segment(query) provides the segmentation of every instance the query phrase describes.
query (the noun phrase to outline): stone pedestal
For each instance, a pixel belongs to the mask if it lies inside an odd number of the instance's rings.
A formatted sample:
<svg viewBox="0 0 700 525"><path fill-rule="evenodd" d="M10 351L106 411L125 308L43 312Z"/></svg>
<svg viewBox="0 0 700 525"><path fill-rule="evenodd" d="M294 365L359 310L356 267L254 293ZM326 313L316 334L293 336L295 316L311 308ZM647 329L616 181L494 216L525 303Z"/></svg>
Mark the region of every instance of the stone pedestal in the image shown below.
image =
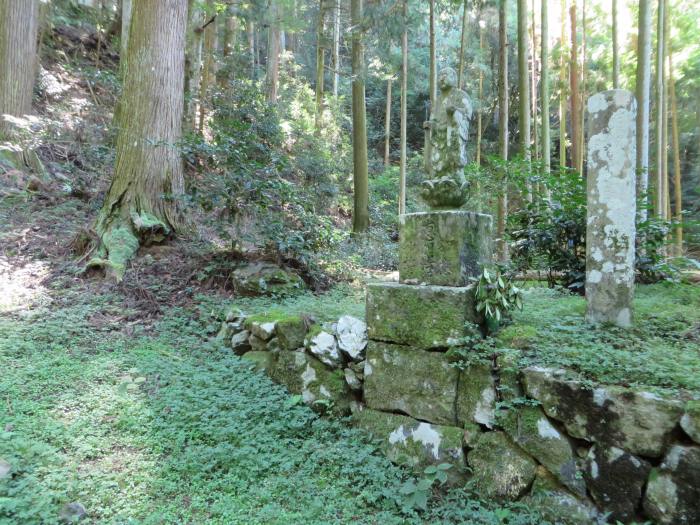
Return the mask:
<svg viewBox="0 0 700 525"><path fill-rule="evenodd" d="M451 211L425 212L402 215L400 219L399 269L401 282L424 283L447 286L465 286L470 283L468 278L478 276L483 265L491 263L492 253L492 216L459 210Z"/></svg>
<svg viewBox="0 0 700 525"><path fill-rule="evenodd" d="M586 280L587 320L596 323L605 322L628 328L632 323L632 306L635 272L635 225L636 203L635 180L636 136L635 130L636 104L634 95L626 90L611 90L591 96L588 101L589 127L587 189Z"/></svg>

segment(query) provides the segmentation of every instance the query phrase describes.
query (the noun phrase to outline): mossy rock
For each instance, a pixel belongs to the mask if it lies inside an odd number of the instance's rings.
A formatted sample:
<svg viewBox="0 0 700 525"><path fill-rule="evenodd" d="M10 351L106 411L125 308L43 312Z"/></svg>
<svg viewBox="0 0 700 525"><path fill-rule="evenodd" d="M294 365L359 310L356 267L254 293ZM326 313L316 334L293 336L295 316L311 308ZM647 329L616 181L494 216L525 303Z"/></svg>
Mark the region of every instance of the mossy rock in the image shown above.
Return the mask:
<svg viewBox="0 0 700 525"><path fill-rule="evenodd" d="M304 346L304 342L307 332L307 321L301 317L295 316L281 319L277 321L276 330L277 337L279 341L280 347L284 350L294 350Z"/></svg>
<svg viewBox="0 0 700 525"><path fill-rule="evenodd" d="M369 340L367 358L364 370L364 394L366 403L370 408L390 412L400 412L422 420L445 425L456 425L455 400L458 375L459 371L451 365L445 353L426 351L411 347Z"/></svg>
<svg viewBox="0 0 700 525"><path fill-rule="evenodd" d="M517 500L524 494L534 479L537 465L534 460L509 440L505 433L497 431L483 433L478 440L475 446L468 454L468 464L472 470L475 487L480 495L501 501L508 500Z"/></svg>
<svg viewBox="0 0 700 525"><path fill-rule="evenodd" d="M567 436L555 428L540 407L523 406L516 407L499 414L499 424L515 443L544 466L563 484L575 493L581 495L585 495L586 488L578 468L574 450Z"/></svg>
<svg viewBox="0 0 700 525"><path fill-rule="evenodd" d="M270 352L266 351L249 351L242 356L242 359L249 361L253 364L254 368L259 371L269 372L273 365L274 361L274 354Z"/></svg>
<svg viewBox="0 0 700 525"><path fill-rule="evenodd" d="M352 418L353 424L368 431L380 440L380 447L383 452L392 462L412 468L417 474L422 474L427 466L448 463L453 466L447 471L449 485L463 485L467 478L463 446L463 430L455 427L429 424L406 416L367 409L354 412Z"/></svg>
<svg viewBox="0 0 700 525"><path fill-rule="evenodd" d="M680 423L683 430L694 442L700 444L700 400L692 400L686 403L685 410Z"/></svg>
<svg viewBox="0 0 700 525"><path fill-rule="evenodd" d="M593 523L599 523L599 514L595 506L589 501L583 498L576 497L559 484L552 474L540 465L537 469L536 477L529 495L521 501L530 508L536 511L546 520L551 523L566 525L589 525Z"/></svg>
<svg viewBox="0 0 700 525"><path fill-rule="evenodd" d="M232 281L236 292L242 295L254 296L267 295L291 295L305 288L305 284L299 275L268 263L253 263L241 268L235 270L232 275Z"/></svg>
<svg viewBox="0 0 700 525"><path fill-rule="evenodd" d="M537 328L531 325L515 324L511 324L500 330L496 336L497 341L499 345L506 348L521 349L530 349L535 345L537 338Z"/></svg>
<svg viewBox="0 0 700 525"><path fill-rule="evenodd" d="M328 410L338 414L349 414L350 403L354 398L344 378L342 370L330 370L318 360L302 351L280 351L277 355L277 359L270 371L270 377L276 382L285 386L291 393L301 395L304 402L319 411L324 412Z"/></svg>
<svg viewBox="0 0 700 525"><path fill-rule="evenodd" d="M467 422L480 424L489 428L493 428L495 417L495 404L496 398L495 381L492 375L490 363L474 363L460 371L456 402L457 421L461 424Z"/></svg>

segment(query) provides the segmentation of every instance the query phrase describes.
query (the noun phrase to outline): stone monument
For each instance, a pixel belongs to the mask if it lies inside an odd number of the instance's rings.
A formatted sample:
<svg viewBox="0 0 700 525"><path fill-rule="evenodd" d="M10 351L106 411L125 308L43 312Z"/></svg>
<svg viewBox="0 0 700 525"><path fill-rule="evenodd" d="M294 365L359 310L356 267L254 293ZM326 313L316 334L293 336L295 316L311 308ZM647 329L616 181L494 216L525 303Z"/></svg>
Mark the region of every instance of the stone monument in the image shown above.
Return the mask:
<svg viewBox="0 0 700 525"><path fill-rule="evenodd" d="M587 320L594 323L612 323L622 327L629 327L632 323L632 307L635 273L635 222L636 204L635 181L636 133L635 123L636 113L636 99L631 92L617 89L595 94L588 99L589 127L587 189L586 272Z"/></svg>

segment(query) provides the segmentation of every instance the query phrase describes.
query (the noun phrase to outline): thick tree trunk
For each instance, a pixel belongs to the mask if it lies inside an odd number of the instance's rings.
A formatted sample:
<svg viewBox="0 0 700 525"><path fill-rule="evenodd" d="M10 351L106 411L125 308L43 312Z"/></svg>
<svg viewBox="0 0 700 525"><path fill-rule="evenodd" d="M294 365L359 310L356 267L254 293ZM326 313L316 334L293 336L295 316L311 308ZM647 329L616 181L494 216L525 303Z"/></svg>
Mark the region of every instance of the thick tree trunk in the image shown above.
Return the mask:
<svg viewBox="0 0 700 525"><path fill-rule="evenodd" d="M580 120L580 106L578 55L577 30L576 26L577 16L575 0L570 7L571 31L571 49L570 70L571 124L572 122L571 139L572 163L573 168L578 170L581 157L580 132L581 127Z"/></svg>
<svg viewBox="0 0 700 525"><path fill-rule="evenodd" d="M499 0L499 88L498 99L499 107L499 156L504 162L508 160L508 143L509 139L508 122L508 60L507 19L507 0ZM501 192L498 197L497 210L497 248L499 260L504 261L508 260L508 250L505 235L505 229L508 211L507 173L503 172L501 176Z"/></svg>
<svg viewBox="0 0 700 525"><path fill-rule="evenodd" d="M182 220L178 200L184 193L183 169L178 144L180 139L183 108L185 33L187 22L187 0L134 0L133 17L128 54L129 67L124 81L122 110L117 140L114 176L97 221L96 230L101 240L100 254L88 264L92 266L104 266L109 274L120 280L123 276L127 263L133 256L141 243L161 241L180 226Z"/></svg>
<svg viewBox="0 0 700 525"><path fill-rule="evenodd" d="M225 21L223 41L222 46L224 58L232 55L236 43L237 23L237 19L230 11Z"/></svg>
<svg viewBox="0 0 700 525"><path fill-rule="evenodd" d="M119 61L120 72L123 78L126 72L127 63L128 47L129 33L132 15L132 0L122 0L121 27L120 52L120 63Z"/></svg>
<svg viewBox="0 0 700 525"><path fill-rule="evenodd" d="M560 34L560 57L559 86L560 90L559 109L560 130L559 131L559 163L561 169L567 167L567 107L568 103L567 96L567 78L566 41L566 26L567 0L561 0L561 7Z"/></svg>
<svg viewBox="0 0 700 525"><path fill-rule="evenodd" d="M549 175L551 163L550 124L549 91L549 79L548 18L548 0L541 0L541 7L541 75L540 82L541 114L542 130L541 134L542 148L542 156L545 172Z"/></svg>
<svg viewBox="0 0 700 525"><path fill-rule="evenodd" d="M612 40L613 62L613 89L619 89L620 85L619 79L620 73L619 47L618 36L618 0L612 0ZM640 10L641 12L641 5Z"/></svg>
<svg viewBox="0 0 700 525"><path fill-rule="evenodd" d="M256 67L257 63L256 58L255 33L255 25L253 20L247 20L246 24L246 28L248 40L248 44L250 60L251 76L249 77L253 80L257 79L256 78Z"/></svg>
<svg viewBox="0 0 700 525"><path fill-rule="evenodd" d="M37 40L39 25L39 0L0 0L0 140L11 138L14 134L14 127L4 116L23 117L31 113L33 88L36 74L37 58Z"/></svg>
<svg viewBox="0 0 700 525"><path fill-rule="evenodd" d="M403 0L403 18L402 53L402 74L400 118L400 166L399 189L399 215L405 214L406 190L407 147L407 115L408 63L408 0Z"/></svg>
<svg viewBox="0 0 700 525"><path fill-rule="evenodd" d="M367 231L369 227L368 194L368 163L364 68L364 55L362 38L363 12L362 0L351 0L351 23L353 28L352 41L352 72L353 76L352 89L353 150L354 209L353 218L353 233L362 233Z"/></svg>
<svg viewBox="0 0 700 525"><path fill-rule="evenodd" d="M637 62L636 79L636 98L638 107L636 125L636 160L637 182L637 198L642 199L638 214L640 221L646 221L648 214L649 156L649 135L651 72L651 31L652 25L651 0L640 0L639 9Z"/></svg>
<svg viewBox="0 0 700 525"><path fill-rule="evenodd" d="M663 218L665 212L663 186L664 172L664 146L663 139L664 117L664 79L665 75L664 68L664 10L665 4L664 0L658 0L657 21L656 77L655 79L656 95L656 171L655 188L656 196L654 210L656 217Z"/></svg>
<svg viewBox="0 0 700 525"><path fill-rule="evenodd" d="M390 77L387 81L386 108L385 113L385 133L384 156L384 166L387 167L390 165L390 145L391 123L392 90L392 83L393 79Z"/></svg>
<svg viewBox="0 0 700 525"><path fill-rule="evenodd" d="M267 99L269 103L277 103L279 77L280 51L280 14L277 0L271 0L269 12L270 18L270 23L268 39L267 78Z"/></svg>
<svg viewBox="0 0 700 525"><path fill-rule="evenodd" d="M320 133L322 123L323 107L324 81L325 72L324 33L325 9L324 0L319 0L319 9L317 25L316 62L315 102L315 133Z"/></svg>

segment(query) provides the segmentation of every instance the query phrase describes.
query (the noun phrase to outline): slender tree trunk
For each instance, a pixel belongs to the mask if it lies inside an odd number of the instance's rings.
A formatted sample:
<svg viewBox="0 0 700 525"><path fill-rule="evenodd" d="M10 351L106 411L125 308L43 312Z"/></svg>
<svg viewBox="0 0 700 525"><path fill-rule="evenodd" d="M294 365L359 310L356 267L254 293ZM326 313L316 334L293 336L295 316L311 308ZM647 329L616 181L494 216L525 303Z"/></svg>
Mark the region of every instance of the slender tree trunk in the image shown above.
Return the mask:
<svg viewBox="0 0 700 525"><path fill-rule="evenodd" d="M128 52L127 51L129 36L129 31L131 22L132 8L132 0L122 0L122 12L121 16L122 22L121 28L120 51L120 60L119 65L122 78L124 77L126 70Z"/></svg>
<svg viewBox="0 0 700 525"><path fill-rule="evenodd" d="M665 209L664 202L663 184L664 174L663 170L664 166L663 160L664 156L663 141L664 115L664 35L664 0L658 0L657 21L656 77L655 79L656 95L656 181L655 188L656 196L654 210L657 217L663 218Z"/></svg>
<svg viewBox="0 0 700 525"><path fill-rule="evenodd" d="M268 40L267 75L267 101L273 104L277 102L279 77L280 51L280 16L278 0L271 0L269 9L270 21Z"/></svg>
<svg viewBox="0 0 700 525"><path fill-rule="evenodd" d="M178 144L180 139L183 108L185 49L185 38L187 22L187 0L135 0L127 60L129 65L124 82L122 110L117 138L114 176L96 223L96 230L101 240L100 253L88 265L105 267L108 273L118 280L122 278L127 264L136 252L140 244L161 241L181 225L179 199L184 193L183 169Z"/></svg>
<svg viewBox="0 0 700 525"><path fill-rule="evenodd" d="M484 83L484 75L483 68L479 66L478 96L477 113L476 155L476 159L475 159L477 166L481 166L481 154L482 144L483 124L482 119L483 115L484 95L483 91ZM483 61L485 42L485 33L483 21L482 19L483 1L479 1L479 40L480 60Z"/></svg>
<svg viewBox="0 0 700 525"><path fill-rule="evenodd" d="M319 0L319 11L317 25L316 63L315 101L315 133L319 134L321 129L323 112L324 78L325 70L324 35L325 9L324 0Z"/></svg>
<svg viewBox="0 0 700 525"><path fill-rule="evenodd" d="M248 20L246 23L246 27L250 57L251 79L254 80L256 79L256 57L255 34L255 26L254 21Z"/></svg>
<svg viewBox="0 0 700 525"><path fill-rule="evenodd" d="M368 196L368 161L364 69L364 54L362 38L363 26L363 0L351 0L351 23L353 28L352 41L352 71L353 75L352 90L353 149L354 206L353 221L353 233L362 233L367 231L369 227Z"/></svg>
<svg viewBox="0 0 700 525"><path fill-rule="evenodd" d="M508 160L508 143L509 139L508 124L508 55L507 24L507 0L499 0L499 92L498 96L499 110L499 156L504 162ZM505 170L501 175L501 191L498 196L497 211L497 245L498 257L502 262L508 259L508 251L505 233L508 209L507 174Z"/></svg>
<svg viewBox="0 0 700 525"><path fill-rule="evenodd" d="M386 109L385 114L385 133L384 156L384 166L387 167L390 165L390 143L391 121L392 92L392 78L387 79Z"/></svg>
<svg viewBox="0 0 700 525"><path fill-rule="evenodd" d="M571 58L570 62L571 118L572 126L571 139L572 161L573 168L578 170L580 155L581 157L580 138L580 110L579 77L576 21L577 16L575 0L570 7L571 31Z"/></svg>
<svg viewBox="0 0 700 525"><path fill-rule="evenodd" d="M545 173L549 174L551 165L550 122L549 95L549 79L548 18L548 0L541 0L541 68L540 87L542 130L541 136L542 144L542 157L544 165Z"/></svg>
<svg viewBox="0 0 700 525"><path fill-rule="evenodd" d="M430 0L429 7L429 36L430 48L429 71L429 121L432 117L437 97L437 57L435 33L435 0ZM431 173L431 128L427 124L424 128L424 168L427 173Z"/></svg>
<svg viewBox="0 0 700 525"><path fill-rule="evenodd" d="M338 94L340 74L339 75L340 67L340 0L336 0L334 8L334 22L333 45L332 66L333 64L333 82L332 86L333 92L333 96L337 98Z"/></svg>
<svg viewBox="0 0 700 525"><path fill-rule="evenodd" d="M530 125L530 93L528 67L528 33L527 0L517 0L518 53L518 77L519 81L518 85L519 95L519 132L520 152L525 159L530 159L531 132ZM527 198L531 198L530 194Z"/></svg>
<svg viewBox="0 0 700 525"><path fill-rule="evenodd" d="M559 164L561 169L567 167L567 149L566 145L567 137L567 107L568 103L567 96L567 89L568 85L567 81L566 38L566 26L567 0L561 0L560 40L560 57L559 86L560 90L559 109L560 130L559 131Z"/></svg>
<svg viewBox="0 0 700 525"><path fill-rule="evenodd" d="M532 123L531 127L532 131L532 142L533 154L535 159L539 159L539 143L537 117L537 100L538 96L537 89L537 61L536 52L537 48L536 31L536 25L535 0L532 0L531 7L531 15L532 19L531 24L531 58L530 62L531 68L531 87L530 91L531 97L531 115Z"/></svg>
<svg viewBox="0 0 700 525"><path fill-rule="evenodd" d="M225 22L223 42L223 56L228 57L232 55L236 43L237 23L236 17L231 13L229 13L226 18Z"/></svg>
<svg viewBox="0 0 700 525"><path fill-rule="evenodd" d="M618 35L618 0L612 0L612 40L613 62L613 89L619 89L620 85L619 79L620 73L619 48Z"/></svg>
<svg viewBox="0 0 700 525"><path fill-rule="evenodd" d="M464 0L463 8L461 33L460 48L460 54L458 64L458 86L460 89L464 89L464 81L465 59L467 41L468 19L468 0Z"/></svg>
<svg viewBox="0 0 700 525"><path fill-rule="evenodd" d="M204 23L204 12L201 8L197 6L194 0L189 0L188 5L188 23L186 41L185 95L187 103L184 115L184 128L186 132L194 131L196 127L201 79L202 53L202 41L203 33L200 28ZM118 116L115 112L115 120L118 120Z"/></svg>
<svg viewBox="0 0 700 525"><path fill-rule="evenodd" d="M664 0L664 25L663 38L664 56L663 54L664 67L663 71L664 77L663 81L664 85L663 94L663 177L662 182L663 204L663 216L665 220L670 220L671 216L670 206L669 177L669 101L668 59L669 57L670 13L668 0Z"/></svg>
<svg viewBox="0 0 700 525"><path fill-rule="evenodd" d="M586 149L585 135L584 131L586 114L585 107L585 102L587 99L587 23L586 0L582 0L582 28L581 65L581 70L580 89L581 93L579 99L580 116L579 125L579 147L578 170L581 175L585 174L583 169Z"/></svg>
<svg viewBox="0 0 700 525"><path fill-rule="evenodd" d="M198 129L200 133L204 133L204 127L208 102L208 93L214 76L215 60L214 62L215 54L214 53L216 45L216 23L210 23L204 30L202 58L203 63L199 97L199 118ZM207 0L207 12L210 13L214 11L214 0Z"/></svg>
<svg viewBox="0 0 700 525"><path fill-rule="evenodd" d="M33 88L36 76L37 56L37 39L39 27L39 0L0 0L0 140L11 139L14 135L13 125L4 116L23 117L31 113Z"/></svg>
<svg viewBox="0 0 700 525"><path fill-rule="evenodd" d="M636 160L637 182L637 198L642 199L639 209L638 217L642 221L647 221L649 174L649 129L650 107L651 57L651 31L652 25L651 0L640 0L639 8L637 64L636 77L636 96L638 109L636 124Z"/></svg>
<svg viewBox="0 0 700 525"><path fill-rule="evenodd" d="M402 53L402 76L401 97L400 120L400 167L399 190L399 215L405 214L406 192L407 142L407 109L408 69L408 0L403 0L403 18Z"/></svg>
<svg viewBox="0 0 700 525"><path fill-rule="evenodd" d="M669 76L672 128L673 156L674 174L674 202L675 208L674 219L676 223L675 230L675 255L681 257L683 252L682 199L682 184L680 154L680 148L678 118L675 83L673 71L673 62L671 50L669 48Z"/></svg>

